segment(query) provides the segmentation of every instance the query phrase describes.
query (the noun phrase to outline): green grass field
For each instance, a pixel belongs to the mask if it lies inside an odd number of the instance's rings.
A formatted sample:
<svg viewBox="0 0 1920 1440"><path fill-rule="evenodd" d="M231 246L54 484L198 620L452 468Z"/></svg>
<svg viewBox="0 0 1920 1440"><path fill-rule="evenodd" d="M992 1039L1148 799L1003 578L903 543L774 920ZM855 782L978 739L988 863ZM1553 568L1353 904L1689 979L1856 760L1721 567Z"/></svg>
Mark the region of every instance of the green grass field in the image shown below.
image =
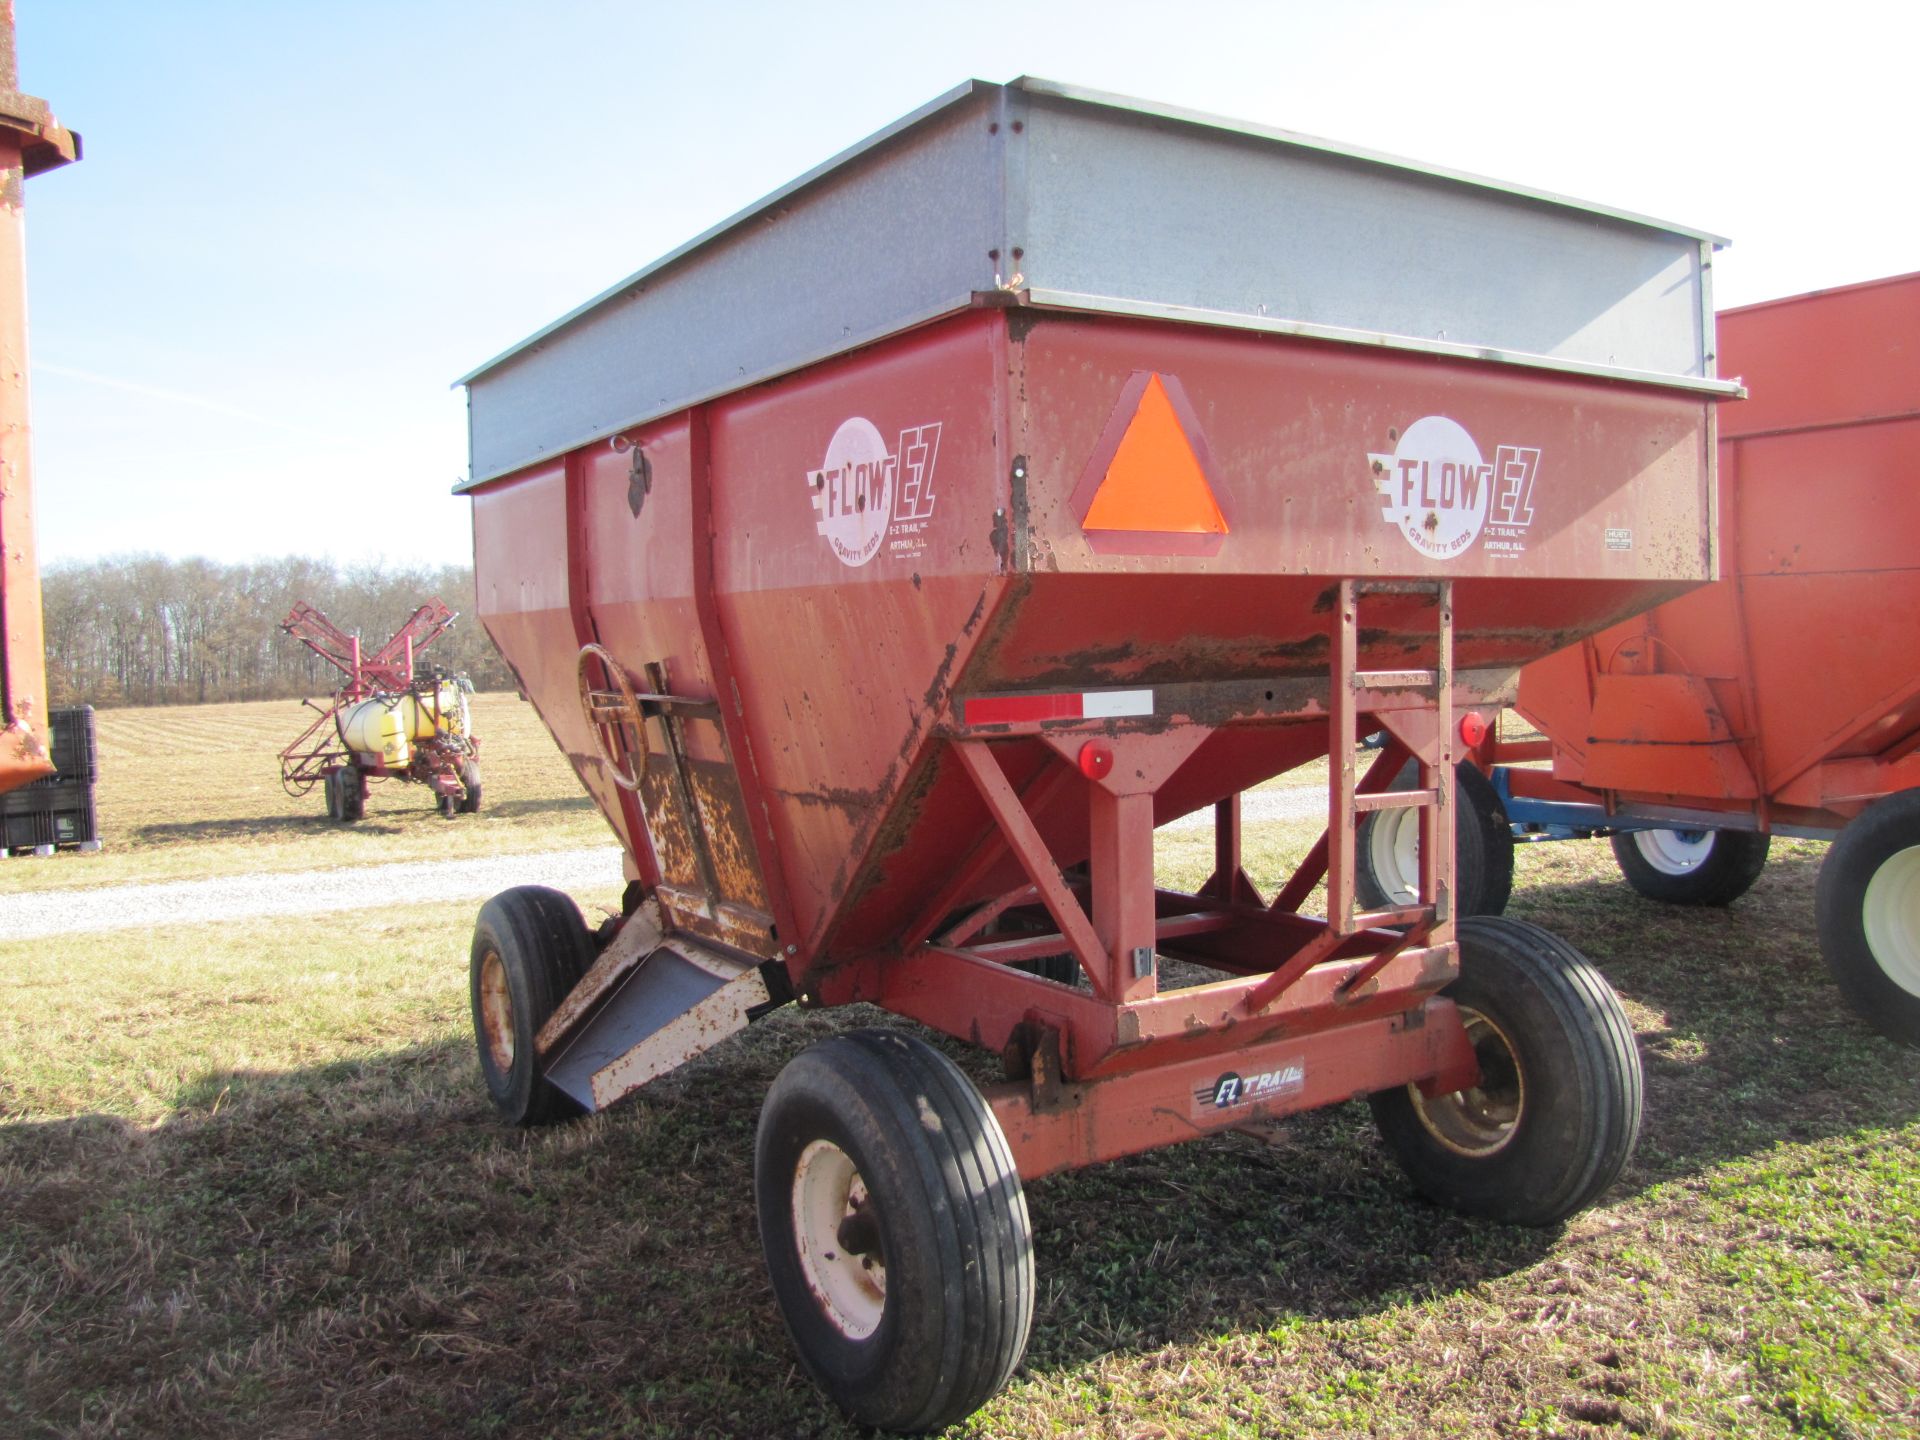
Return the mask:
<svg viewBox="0 0 1920 1440"><path fill-rule="evenodd" d="M849 1026L898 1023L874 1011L781 1012L605 1115L536 1134L505 1131L485 1103L468 1033L465 953L475 905L399 905L375 911L0 943L0 1436L844 1436L852 1433L799 1372L763 1273L750 1200L751 1140L761 1095L785 1060L811 1040ZM1647 1066L1648 1118L1636 1164L1602 1205L1552 1233L1467 1221L1414 1199L1356 1103L1296 1118L1271 1146L1228 1136L1030 1185L1041 1284L1032 1346L1015 1382L956 1435L1115 1437L1342 1435L1911 1436L1920 1430L1920 1054L1879 1039L1845 1011L1823 973L1812 929L1812 889L1823 846L1783 840L1755 891L1723 913L1664 909L1619 882L1604 842L1525 848L1512 913L1559 930L1599 961L1626 1001ZM488 811L446 823L417 788L376 789L367 824L347 831L279 792L271 756L299 726L291 704L101 713L103 853L4 862L0 891L606 844L609 835L525 704L481 696ZM1249 868L1269 887L1314 837L1311 824L1269 824L1250 835ZM1197 883L1211 844L1198 834L1162 845L1167 880Z"/></svg>

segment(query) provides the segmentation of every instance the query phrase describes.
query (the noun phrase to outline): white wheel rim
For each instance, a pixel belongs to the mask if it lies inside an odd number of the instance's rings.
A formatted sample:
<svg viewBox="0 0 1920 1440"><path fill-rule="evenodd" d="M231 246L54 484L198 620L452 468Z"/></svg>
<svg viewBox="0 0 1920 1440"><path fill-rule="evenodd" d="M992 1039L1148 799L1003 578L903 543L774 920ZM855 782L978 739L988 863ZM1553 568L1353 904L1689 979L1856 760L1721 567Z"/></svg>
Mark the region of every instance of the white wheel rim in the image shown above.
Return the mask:
<svg viewBox="0 0 1920 1440"><path fill-rule="evenodd" d="M1666 875L1680 876L1692 873L1711 856L1715 842L1715 831L1667 830L1634 831L1633 840L1640 854L1654 869Z"/></svg>
<svg viewBox="0 0 1920 1440"><path fill-rule="evenodd" d="M1403 906L1417 902L1420 825L1419 810L1412 808L1376 811L1368 829L1368 854L1374 876L1392 905Z"/></svg>
<svg viewBox="0 0 1920 1440"><path fill-rule="evenodd" d="M862 1340L876 1331L885 1309L886 1275L870 1195L850 1157L833 1142L821 1139L810 1142L798 1158L792 1189L792 1220L802 1274L827 1319L848 1339ZM863 1224L868 1228L865 1239L849 1227Z"/></svg>
<svg viewBox="0 0 1920 1440"><path fill-rule="evenodd" d="M1505 1032L1482 1013L1462 1005L1458 1012L1482 1069L1481 1081L1472 1088L1428 1099L1417 1085L1408 1085L1408 1093L1421 1124L1437 1142L1452 1152L1475 1160L1490 1157L1511 1144L1525 1110L1526 1078L1517 1053Z"/></svg>
<svg viewBox="0 0 1920 1440"><path fill-rule="evenodd" d="M1920 845L1897 851L1876 869L1865 891L1862 903L1862 920L1866 940L1878 968L1901 989L1920 998Z"/></svg>

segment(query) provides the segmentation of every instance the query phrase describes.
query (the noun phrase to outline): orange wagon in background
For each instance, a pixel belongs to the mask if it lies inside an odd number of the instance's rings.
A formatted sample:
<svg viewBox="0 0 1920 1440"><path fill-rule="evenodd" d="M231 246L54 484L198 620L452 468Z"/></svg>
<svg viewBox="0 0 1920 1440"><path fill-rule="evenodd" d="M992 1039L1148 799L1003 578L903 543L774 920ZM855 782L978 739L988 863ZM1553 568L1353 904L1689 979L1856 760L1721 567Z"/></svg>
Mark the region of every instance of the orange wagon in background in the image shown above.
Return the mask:
<svg viewBox="0 0 1920 1440"><path fill-rule="evenodd" d="M1462 810L1461 849L1495 873L1510 862L1510 839L1610 833L1623 874L1643 894L1677 903L1729 904L1761 875L1772 833L1835 839L1818 879L1817 918L1821 949L1841 989L1863 1016L1888 1035L1920 1044L1920 273L1785 298L1721 313L1718 326L1721 369L1744 380L1750 397L1718 411L1720 579L1523 669L1516 709L1548 738L1526 745L1483 743L1477 756L1493 783L1469 779L1482 803ZM1375 866L1366 893L1392 895L1409 884L1413 837L1380 825L1362 841ZM1497 878L1471 910L1496 911L1503 894ZM1635 534L1631 544L1670 544L1670 536ZM1519 763L1551 757L1551 773Z"/></svg>

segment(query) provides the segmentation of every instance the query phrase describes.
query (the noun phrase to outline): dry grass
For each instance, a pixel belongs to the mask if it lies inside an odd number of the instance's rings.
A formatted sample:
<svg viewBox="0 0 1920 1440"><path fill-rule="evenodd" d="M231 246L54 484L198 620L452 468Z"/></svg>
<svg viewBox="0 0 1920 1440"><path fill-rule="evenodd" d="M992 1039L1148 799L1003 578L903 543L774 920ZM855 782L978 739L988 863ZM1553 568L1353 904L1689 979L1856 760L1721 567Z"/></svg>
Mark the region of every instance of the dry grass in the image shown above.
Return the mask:
<svg viewBox="0 0 1920 1440"><path fill-rule="evenodd" d="M347 827L328 821L320 789L296 799L280 785L277 755L315 716L294 701L102 710L96 718L100 771L95 798L104 847L96 853L63 852L51 858L15 857L0 865L0 893L112 883L511 852L614 842L532 707L509 692L473 696L474 730L482 746L484 809L479 815L442 820L426 787L395 781L374 782L364 821Z"/></svg>
<svg viewBox="0 0 1920 1440"><path fill-rule="evenodd" d="M177 928L126 941L0 946L0 1434L30 1435L847 1436L850 1432L797 1371L761 1267L748 1194L758 1099L786 1057L833 1029L891 1021L875 1012L780 1013L608 1114L536 1135L501 1130L483 1100L467 1034L464 952L472 907L445 904L358 914L349 926ZM1030 1186L1042 1288L1033 1344L1017 1381L958 1435L1122 1437L1320 1435L1912 1436L1920 1423L1920 1056L1875 1038L1844 1011L1820 969L1811 928L1811 887L1822 846L1785 842L1755 891L1726 912L1675 911L1641 901L1617 881L1604 843L1527 847L1513 911L1582 942L1620 988L1641 1039L1649 1085L1648 1125L1637 1162L1604 1206L1549 1234L1466 1221L1414 1199L1353 1104L1299 1118L1273 1148L1224 1137ZM1252 836L1248 867L1271 886L1312 828L1273 824ZM1199 835L1163 844L1167 878L1191 884L1209 856Z"/></svg>

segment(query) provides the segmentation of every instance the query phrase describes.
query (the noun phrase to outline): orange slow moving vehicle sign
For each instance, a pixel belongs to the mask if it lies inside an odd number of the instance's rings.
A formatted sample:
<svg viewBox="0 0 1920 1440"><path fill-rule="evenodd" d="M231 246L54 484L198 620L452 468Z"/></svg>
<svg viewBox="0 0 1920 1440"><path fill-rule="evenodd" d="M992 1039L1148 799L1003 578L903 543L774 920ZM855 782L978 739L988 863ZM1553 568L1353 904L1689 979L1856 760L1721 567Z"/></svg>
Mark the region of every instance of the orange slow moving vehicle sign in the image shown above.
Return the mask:
<svg viewBox="0 0 1920 1440"><path fill-rule="evenodd" d="M1133 373L1125 387L1072 500L1092 549L1101 553L1212 555L1218 552L1230 527L1210 478L1206 444L1197 420L1177 377L1144 371Z"/></svg>

